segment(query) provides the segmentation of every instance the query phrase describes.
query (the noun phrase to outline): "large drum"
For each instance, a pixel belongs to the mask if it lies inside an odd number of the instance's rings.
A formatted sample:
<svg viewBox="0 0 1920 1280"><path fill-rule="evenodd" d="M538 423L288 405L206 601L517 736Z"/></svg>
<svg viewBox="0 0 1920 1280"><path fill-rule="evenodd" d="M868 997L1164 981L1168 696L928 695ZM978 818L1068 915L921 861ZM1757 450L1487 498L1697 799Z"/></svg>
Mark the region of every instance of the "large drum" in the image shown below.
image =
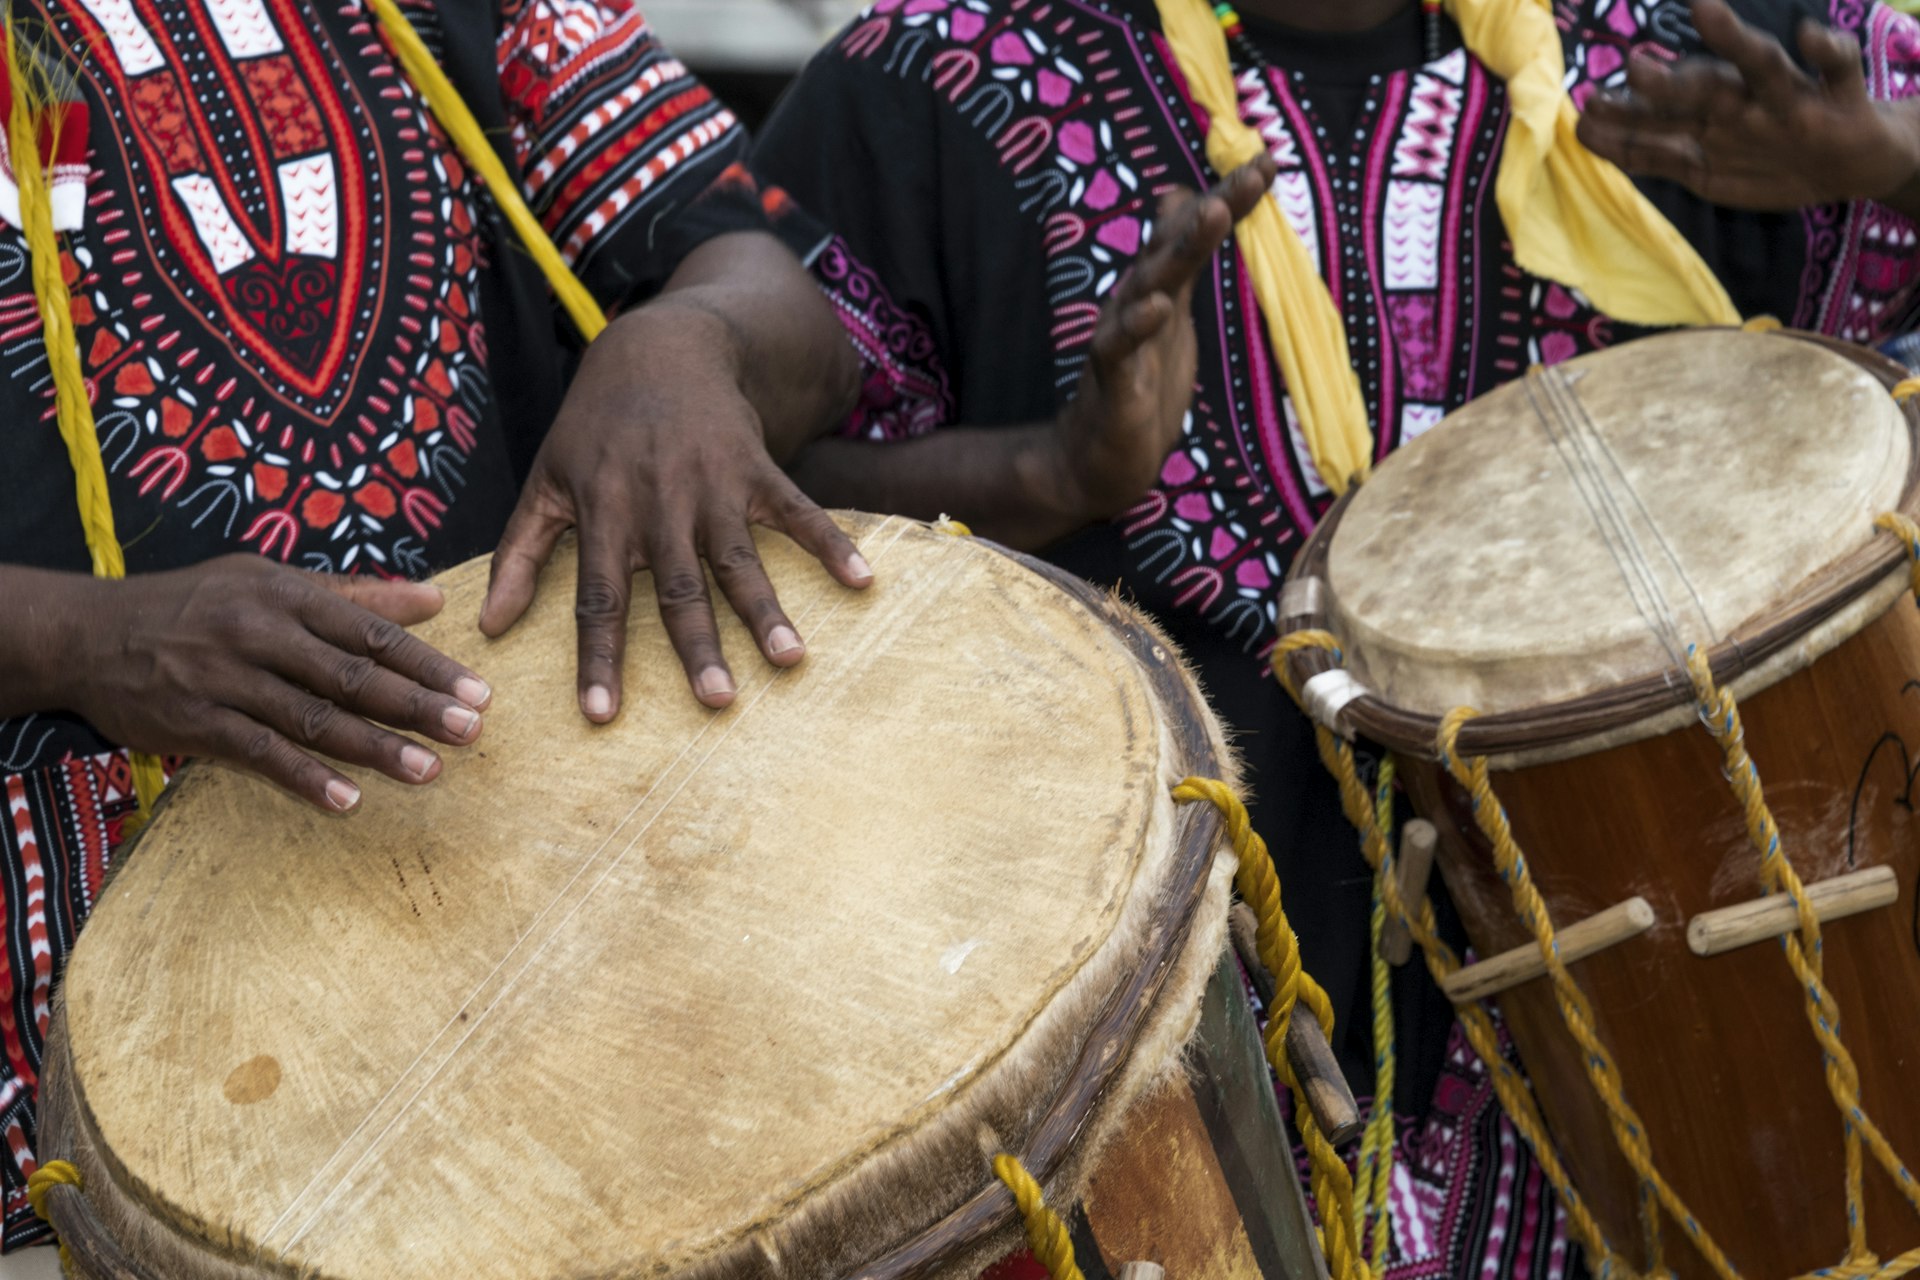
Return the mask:
<svg viewBox="0 0 1920 1280"><path fill-rule="evenodd" d="M761 545L811 656L786 673L743 660L738 701L720 714L694 704L644 589L636 595L626 713L601 729L576 713L569 552L562 552L529 619L498 643L473 630L487 565L446 574L447 610L421 634L487 675L497 692L482 740L420 791L365 774L362 811L335 820L221 766L191 766L110 885L72 959L49 1053L40 1152L78 1165L84 1188L49 1193L53 1222L84 1277L497 1278L975 1276L1020 1245L1014 1205L990 1167L1001 1151L1020 1158L1070 1224L1087 1275L1148 1259L1182 1280L1309 1276L1312 1238L1236 968L1220 965L1233 860L1215 813L1170 797L1181 777L1230 769L1218 728L1171 648L1127 608L1075 581L981 543L905 521L855 518L851 528L879 579L867 593L844 591L781 538ZM751 655L751 638L729 619L730 651Z"/></svg>
<svg viewBox="0 0 1920 1280"><path fill-rule="evenodd" d="M1705 330L1650 339L1538 371L1469 406L1402 450L1317 530L1296 563L1283 630L1328 629L1341 641L1344 667L1319 650L1291 659L1296 683L1320 676L1309 701L1342 730L1391 747L1420 809L1442 829L1441 868L1480 957L1538 955L1466 794L1435 758L1442 716L1464 705L1482 713L1459 733L1460 758L1483 757L1560 936L1593 919L1599 952L1572 964L1662 1173L1742 1274L1781 1278L1840 1263L1848 1245L1843 1130L1797 980L1783 955L1780 904L1761 903L1761 863L1714 737L1703 726L1686 664L1692 646L1708 653L1720 688L1737 696L1749 749L1793 866L1828 913L1823 963L1860 1076L1863 1105L1898 1151L1920 1158L1920 1105L1911 1082L1920 1057L1920 953L1914 915L1920 858L1914 782L1920 759L1920 630L1902 544L1873 525L1882 512L1916 510L1914 419L1890 394L1902 371L1865 352L1795 335ZM1622 1157L1548 980L1534 977L1497 997L1561 1151L1616 1249L1644 1267L1639 1180ZM1920 1243L1920 1218L1869 1154L1865 1206L1869 1242L1884 1259ZM1710 1274L1680 1221L1662 1221L1667 1257L1685 1277Z"/></svg>

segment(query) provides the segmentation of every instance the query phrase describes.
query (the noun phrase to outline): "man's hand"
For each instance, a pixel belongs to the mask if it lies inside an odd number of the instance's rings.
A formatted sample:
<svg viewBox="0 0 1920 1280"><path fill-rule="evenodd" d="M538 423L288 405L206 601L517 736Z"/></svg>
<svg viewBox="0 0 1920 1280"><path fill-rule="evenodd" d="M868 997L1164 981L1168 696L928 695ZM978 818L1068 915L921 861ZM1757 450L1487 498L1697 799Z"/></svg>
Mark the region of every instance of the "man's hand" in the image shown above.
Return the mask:
<svg viewBox="0 0 1920 1280"><path fill-rule="evenodd" d="M1078 525L1112 517L1129 508L1152 488L1168 455L1179 440L1195 382L1197 356L1191 304L1196 281L1232 230L1266 195L1276 175L1272 159L1264 155L1228 176L1206 195L1178 191L1162 198L1153 242L1103 308L1078 390L1057 424L1051 461L1059 478L1062 505Z"/></svg>
<svg viewBox="0 0 1920 1280"><path fill-rule="evenodd" d="M777 528L818 558L839 583L864 588L873 573L845 533L795 486L768 453L760 415L743 393L745 356L732 326L711 311L668 298L617 319L589 349L496 553L480 629L495 637L516 623L531 603L540 571L566 529L579 528L580 556L577 593L579 702L589 720L609 722L620 709L632 576L651 568L666 629L701 703L723 708L734 698L735 684L719 642L703 559L770 663L790 667L804 656L803 641L783 611L755 550L752 526ZM838 326L810 285L806 286L828 325ZM761 305L783 305L771 293Z"/></svg>
<svg viewBox="0 0 1920 1280"><path fill-rule="evenodd" d="M954 426L886 445L838 439L819 441L801 453L793 471L808 494L828 503L930 519L948 511L982 535L1019 549L1039 550L1088 525L1121 514L1151 490L1181 434L1195 382L1196 340L1192 318L1193 287L1234 226L1265 198L1276 173L1273 161L1264 155L1224 179L1206 196L1181 191L1162 201L1152 243L1106 302L1096 325L1088 360L1073 401L1052 420L1008 426Z"/></svg>
<svg viewBox="0 0 1920 1280"><path fill-rule="evenodd" d="M1797 32L1800 52L1819 78L1806 75L1776 40L1739 19L1723 0L1694 0L1694 23L1715 58L1690 58L1671 65L1637 56L1628 70L1629 95L1596 94L1579 123L1579 137L1592 151L1634 173L1678 182L1711 203L1756 210L1788 210L1815 204L1874 198L1906 211L1920 211L1920 115L1907 103L1876 102L1868 95L1860 47L1854 38L1806 20Z"/></svg>
<svg viewBox="0 0 1920 1280"><path fill-rule="evenodd" d="M491 693L478 676L403 630L438 613L444 598L432 585L309 575L251 555L232 555L188 569L115 581L24 571L10 584L48 620L26 662L40 672L29 709L76 711L115 742L143 752L215 757L252 770L328 812L350 811L360 801L360 789L319 757L366 766L410 785L431 782L442 769L438 755L385 725L454 746L475 741Z"/></svg>

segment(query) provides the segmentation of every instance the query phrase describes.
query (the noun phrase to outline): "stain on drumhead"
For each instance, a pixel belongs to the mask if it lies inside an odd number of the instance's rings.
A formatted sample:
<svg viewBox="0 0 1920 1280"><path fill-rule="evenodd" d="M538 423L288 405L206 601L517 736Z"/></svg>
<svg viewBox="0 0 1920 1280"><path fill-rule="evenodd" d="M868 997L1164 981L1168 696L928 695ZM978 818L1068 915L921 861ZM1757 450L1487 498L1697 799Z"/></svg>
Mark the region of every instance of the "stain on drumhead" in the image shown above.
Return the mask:
<svg viewBox="0 0 1920 1280"><path fill-rule="evenodd" d="M227 1077L223 1087L223 1093L227 1100L237 1106L250 1106L270 1098L279 1088L282 1077L281 1065L274 1056L262 1054L237 1065Z"/></svg>

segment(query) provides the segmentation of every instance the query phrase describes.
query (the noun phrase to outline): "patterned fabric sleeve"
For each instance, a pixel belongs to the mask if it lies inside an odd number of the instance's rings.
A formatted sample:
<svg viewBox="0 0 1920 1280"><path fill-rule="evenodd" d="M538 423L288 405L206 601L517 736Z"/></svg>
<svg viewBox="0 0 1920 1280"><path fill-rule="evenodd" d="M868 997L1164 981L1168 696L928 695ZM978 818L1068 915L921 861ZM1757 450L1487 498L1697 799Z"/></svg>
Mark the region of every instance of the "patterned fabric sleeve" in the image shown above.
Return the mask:
<svg viewBox="0 0 1920 1280"><path fill-rule="evenodd" d="M712 236L766 226L760 205L742 185L718 180L744 156L748 138L734 115L659 42L631 0L505 0L496 52L512 144L531 205L576 270L602 302L615 307L657 290L684 256Z"/></svg>
<svg viewBox="0 0 1920 1280"><path fill-rule="evenodd" d="M911 438L954 423L956 410L948 354L959 344L960 304L952 297L941 221L982 221L991 175L973 173L961 148L946 146L932 96L918 75L892 76L871 63L870 14L818 55L787 94L754 148L753 167L776 231L809 265L863 360L863 396L842 429L847 436L880 441ZM996 281L1001 270L1018 271L1016 240L1001 239L999 255L965 256ZM973 297L987 307L1013 307L1025 299L1023 289L998 289L976 278ZM876 6L881 22L898 2Z"/></svg>
<svg viewBox="0 0 1920 1280"><path fill-rule="evenodd" d="M1920 230L1909 217L1877 202L1860 201L1840 208L1805 210L1803 216L1810 241L1834 246L1824 272L1808 271L1802 287L1800 321L1853 342L1870 343L1884 337L1896 318L1912 311L1920 278ZM1857 35L1865 55L1868 88L1875 100L1894 101L1920 96L1920 22L1887 6L1867 0L1833 0L1830 15L1833 25Z"/></svg>

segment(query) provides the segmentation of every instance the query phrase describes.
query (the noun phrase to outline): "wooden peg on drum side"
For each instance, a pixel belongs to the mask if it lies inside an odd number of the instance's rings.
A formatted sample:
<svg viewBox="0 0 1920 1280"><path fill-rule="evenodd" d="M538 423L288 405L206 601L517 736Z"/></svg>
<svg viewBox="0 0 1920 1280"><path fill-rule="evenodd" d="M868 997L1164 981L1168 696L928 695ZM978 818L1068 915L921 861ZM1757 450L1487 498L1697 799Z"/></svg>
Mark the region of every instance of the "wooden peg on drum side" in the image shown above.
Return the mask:
<svg viewBox="0 0 1920 1280"><path fill-rule="evenodd" d="M1288 1060L1317 1126L1337 1146L1359 1136L1365 1123L1335 1056L1316 1020L1303 1009L1289 1022L1286 1046ZM1236 951L1263 1005L1271 1008L1276 984L1258 955L1256 918L1247 903L1235 903L1230 913L1230 933Z"/></svg>
<svg viewBox="0 0 1920 1280"><path fill-rule="evenodd" d="M1411 819L1403 827L1396 864L1396 876L1401 900L1409 911L1416 910L1426 894L1438 837L1434 825L1422 819ZM1404 966L1411 957L1413 945L1411 933L1401 919L1389 914L1381 935L1381 954L1392 966Z"/></svg>
<svg viewBox="0 0 1920 1280"><path fill-rule="evenodd" d="M1530 942L1458 970L1441 984L1447 996L1456 1004L1485 999L1545 975L1547 968L1536 943ZM1654 911L1644 898L1633 897L1557 932L1558 952L1563 962L1570 964L1640 935L1655 924Z"/></svg>
<svg viewBox="0 0 1920 1280"><path fill-rule="evenodd" d="M1698 915L1689 922L1687 934L1690 949L1698 956L1710 957L1787 934L1798 927L1798 915L1792 903L1783 895L1772 895ZM1891 866L1877 866L1807 885L1807 899L1821 924L1890 905L1899 898L1897 875Z"/></svg>
<svg viewBox="0 0 1920 1280"><path fill-rule="evenodd" d="M1158 1264L1147 1262L1133 1262L1122 1265L1118 1274L1118 1280L1165 1280L1165 1269Z"/></svg>

